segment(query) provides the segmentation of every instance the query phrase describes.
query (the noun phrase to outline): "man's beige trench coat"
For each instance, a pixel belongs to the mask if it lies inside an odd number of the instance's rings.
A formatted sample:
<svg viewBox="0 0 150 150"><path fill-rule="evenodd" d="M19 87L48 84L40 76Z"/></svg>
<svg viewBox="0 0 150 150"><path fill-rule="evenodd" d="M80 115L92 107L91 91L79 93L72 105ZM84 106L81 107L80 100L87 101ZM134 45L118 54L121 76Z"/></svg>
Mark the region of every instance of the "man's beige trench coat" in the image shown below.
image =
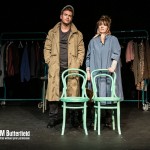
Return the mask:
<svg viewBox="0 0 150 150"><path fill-rule="evenodd" d="M44 55L45 63L47 63L48 67L48 81L46 95L46 99L49 101L59 101L60 95L59 85L60 77L59 73L60 69L60 57L59 38L59 32L60 22L59 22L50 30L49 31L45 41L44 51ZM83 63L84 58L85 54L85 50L82 33L78 30L77 29L73 23L72 22L71 28L71 32L68 39L68 68L80 68L80 67ZM69 96L75 96L79 94L79 88L80 90L79 84L79 80L78 82L77 78L72 78L74 79L68 80L68 82L69 90L67 91Z"/></svg>

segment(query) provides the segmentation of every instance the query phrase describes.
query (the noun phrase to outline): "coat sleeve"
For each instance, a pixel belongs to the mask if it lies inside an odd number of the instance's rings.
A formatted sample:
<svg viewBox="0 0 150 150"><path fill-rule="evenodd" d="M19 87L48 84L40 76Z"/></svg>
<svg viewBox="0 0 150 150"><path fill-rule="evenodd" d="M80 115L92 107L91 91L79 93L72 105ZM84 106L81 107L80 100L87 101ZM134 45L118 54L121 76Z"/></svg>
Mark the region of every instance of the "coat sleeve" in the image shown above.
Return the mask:
<svg viewBox="0 0 150 150"><path fill-rule="evenodd" d="M84 44L83 37L82 33L79 34L78 43L78 51L77 49L78 53L77 51L78 55L78 60L80 64L80 66L82 66L85 54L85 48Z"/></svg>
<svg viewBox="0 0 150 150"><path fill-rule="evenodd" d="M52 35L50 31L49 31L45 41L44 48L44 55L45 63L49 64L51 55L52 41Z"/></svg>
<svg viewBox="0 0 150 150"><path fill-rule="evenodd" d="M112 38L112 52L111 59L116 60L118 63L119 58L120 60L121 48L118 40L114 35Z"/></svg>
<svg viewBox="0 0 150 150"><path fill-rule="evenodd" d="M92 44L91 40L88 45L88 48L86 56L86 62L85 60L86 66L86 70L87 68L90 69L90 62L91 48L91 42Z"/></svg>

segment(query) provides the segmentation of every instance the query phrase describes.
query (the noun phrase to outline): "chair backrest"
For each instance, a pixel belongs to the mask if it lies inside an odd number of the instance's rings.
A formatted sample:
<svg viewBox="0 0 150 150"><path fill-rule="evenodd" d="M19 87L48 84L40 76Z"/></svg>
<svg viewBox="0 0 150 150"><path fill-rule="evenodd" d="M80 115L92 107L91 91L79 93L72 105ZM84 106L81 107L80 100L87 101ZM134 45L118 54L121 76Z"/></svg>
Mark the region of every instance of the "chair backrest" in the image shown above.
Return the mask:
<svg viewBox="0 0 150 150"><path fill-rule="evenodd" d="M71 68L69 69L67 69L63 72L61 78L62 76L63 89L61 98L62 97L67 97L67 89L68 79L75 79L79 81L79 85L81 89L80 88L80 93L81 97L87 97L86 90L87 79L87 75L85 71L81 69Z"/></svg>
<svg viewBox="0 0 150 150"><path fill-rule="evenodd" d="M108 82L107 83L109 82L110 86L110 96L108 97L117 97L116 94L116 87L115 89L116 85L115 87L116 83L116 74L115 72L111 73L107 70L109 69L95 69L97 70L93 70L91 73L91 77L93 90L93 97L99 97L98 94L98 89L97 82L98 78L101 79L103 78L104 79Z"/></svg>

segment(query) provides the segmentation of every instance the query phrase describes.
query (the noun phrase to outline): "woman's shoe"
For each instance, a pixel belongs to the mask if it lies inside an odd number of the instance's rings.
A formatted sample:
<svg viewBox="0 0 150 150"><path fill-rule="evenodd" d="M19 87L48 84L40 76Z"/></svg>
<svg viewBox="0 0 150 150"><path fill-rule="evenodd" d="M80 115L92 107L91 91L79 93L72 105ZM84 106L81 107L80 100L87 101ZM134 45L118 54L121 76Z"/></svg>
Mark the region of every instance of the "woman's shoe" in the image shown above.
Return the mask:
<svg viewBox="0 0 150 150"><path fill-rule="evenodd" d="M112 119L109 117L108 116L105 120L105 127L112 128Z"/></svg>

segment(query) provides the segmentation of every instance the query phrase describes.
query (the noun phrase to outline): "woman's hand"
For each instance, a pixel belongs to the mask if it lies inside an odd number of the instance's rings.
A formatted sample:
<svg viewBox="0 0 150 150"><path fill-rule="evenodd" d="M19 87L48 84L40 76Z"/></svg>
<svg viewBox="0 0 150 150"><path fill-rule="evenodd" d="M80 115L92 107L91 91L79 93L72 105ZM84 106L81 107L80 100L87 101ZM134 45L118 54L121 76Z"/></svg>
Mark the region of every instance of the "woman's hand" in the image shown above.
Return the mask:
<svg viewBox="0 0 150 150"><path fill-rule="evenodd" d="M90 81L91 79L91 75L89 69L87 72L87 80Z"/></svg>
<svg viewBox="0 0 150 150"><path fill-rule="evenodd" d="M110 68L108 68L109 72L113 72L112 73L116 70L117 62L116 60L113 60Z"/></svg>
<svg viewBox="0 0 150 150"><path fill-rule="evenodd" d="M115 71L115 68L111 67L107 69L109 70L108 71L112 73Z"/></svg>

